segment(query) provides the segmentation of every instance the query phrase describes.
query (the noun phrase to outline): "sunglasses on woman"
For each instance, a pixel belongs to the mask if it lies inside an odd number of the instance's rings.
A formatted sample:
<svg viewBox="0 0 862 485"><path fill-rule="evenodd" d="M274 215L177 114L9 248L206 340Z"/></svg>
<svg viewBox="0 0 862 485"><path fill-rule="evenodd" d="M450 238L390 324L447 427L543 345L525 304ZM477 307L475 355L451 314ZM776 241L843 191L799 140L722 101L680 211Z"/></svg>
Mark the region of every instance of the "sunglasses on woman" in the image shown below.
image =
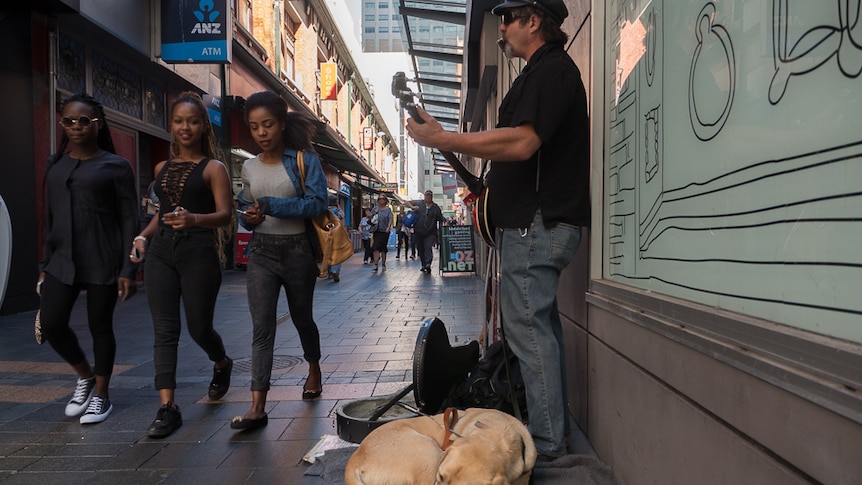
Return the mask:
<svg viewBox="0 0 862 485"><path fill-rule="evenodd" d="M94 122L99 121L99 118L91 118L87 116L80 116L77 120L67 116L63 116L59 121L60 125L66 128L70 128L76 124L80 127L85 128L89 126Z"/></svg>

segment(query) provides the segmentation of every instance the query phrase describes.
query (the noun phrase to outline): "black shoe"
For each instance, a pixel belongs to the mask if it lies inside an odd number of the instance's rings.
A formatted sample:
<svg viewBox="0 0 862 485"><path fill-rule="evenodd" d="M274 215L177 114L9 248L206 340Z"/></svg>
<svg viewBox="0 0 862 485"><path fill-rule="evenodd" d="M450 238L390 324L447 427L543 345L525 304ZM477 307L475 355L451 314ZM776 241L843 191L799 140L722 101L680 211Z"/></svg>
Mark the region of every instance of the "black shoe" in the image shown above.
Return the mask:
<svg viewBox="0 0 862 485"><path fill-rule="evenodd" d="M147 431L148 438L164 438L171 434L182 425L182 419L179 407L170 402L159 408L156 418Z"/></svg>
<svg viewBox="0 0 862 485"><path fill-rule="evenodd" d="M248 418L244 418L241 416L237 416L232 419L230 425L231 428L236 430L251 431L267 425L268 421L268 415L264 414L261 418L254 419Z"/></svg>
<svg viewBox="0 0 862 485"><path fill-rule="evenodd" d="M227 392L230 386L230 381L233 361L227 356L228 364L225 368L219 369L214 368L213 373L213 377L208 390L208 396L210 400L217 400L223 397Z"/></svg>
<svg viewBox="0 0 862 485"><path fill-rule="evenodd" d="M332 278L335 283L336 281L336 283L340 281L340 278L339 273L332 273Z"/></svg>

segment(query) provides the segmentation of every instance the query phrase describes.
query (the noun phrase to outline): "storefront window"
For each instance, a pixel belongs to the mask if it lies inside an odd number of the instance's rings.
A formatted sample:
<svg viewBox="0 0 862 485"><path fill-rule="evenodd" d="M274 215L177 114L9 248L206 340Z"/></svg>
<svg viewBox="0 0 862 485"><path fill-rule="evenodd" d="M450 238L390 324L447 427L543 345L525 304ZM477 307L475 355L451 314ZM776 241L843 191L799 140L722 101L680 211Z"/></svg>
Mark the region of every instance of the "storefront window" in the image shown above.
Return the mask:
<svg viewBox="0 0 862 485"><path fill-rule="evenodd" d="M161 128L166 129L165 89L150 80L146 80L145 96L146 118L147 123Z"/></svg>
<svg viewBox="0 0 862 485"><path fill-rule="evenodd" d="M86 91L86 73L85 52L84 45L65 35L60 33L59 38L58 58L57 56L58 69L57 82L59 88L70 93L81 93Z"/></svg>
<svg viewBox="0 0 862 485"><path fill-rule="evenodd" d="M862 299L858 298L862 275L862 252L858 248L862 227L862 131L862 33L857 2L808 2L800 0L765 2L692 2L608 0L606 8L605 111L603 277L613 281L851 341L862 342Z"/></svg>
<svg viewBox="0 0 862 485"><path fill-rule="evenodd" d="M141 84L141 78L139 74L128 69L93 51L92 58L93 96L101 100L104 105L138 119L142 119Z"/></svg>

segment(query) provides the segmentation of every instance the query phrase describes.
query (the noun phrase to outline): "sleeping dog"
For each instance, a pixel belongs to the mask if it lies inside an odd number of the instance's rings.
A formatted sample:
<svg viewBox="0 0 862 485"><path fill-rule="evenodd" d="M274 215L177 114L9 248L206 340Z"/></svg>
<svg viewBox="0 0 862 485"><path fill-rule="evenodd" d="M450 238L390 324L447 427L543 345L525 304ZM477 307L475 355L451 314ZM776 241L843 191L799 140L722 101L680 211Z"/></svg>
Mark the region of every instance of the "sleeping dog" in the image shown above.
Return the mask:
<svg viewBox="0 0 862 485"><path fill-rule="evenodd" d="M464 411L448 410L442 414L391 421L372 431L362 442L347 464L345 471L346 485L393 485L397 484L434 485L527 485L536 459L536 450L530 434L522 423L510 415L496 410L471 408Z"/></svg>

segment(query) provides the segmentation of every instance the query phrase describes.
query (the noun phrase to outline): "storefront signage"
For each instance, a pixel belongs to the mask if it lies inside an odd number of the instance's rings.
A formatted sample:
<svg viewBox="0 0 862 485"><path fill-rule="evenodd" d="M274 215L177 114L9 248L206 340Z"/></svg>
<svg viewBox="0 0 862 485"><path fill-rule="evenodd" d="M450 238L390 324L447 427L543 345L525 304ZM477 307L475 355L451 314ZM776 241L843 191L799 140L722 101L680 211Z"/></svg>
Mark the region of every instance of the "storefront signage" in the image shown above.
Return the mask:
<svg viewBox="0 0 862 485"><path fill-rule="evenodd" d="M231 63L231 39L230 12L227 0L161 0L161 56L163 61L171 63Z"/></svg>
<svg viewBox="0 0 862 485"><path fill-rule="evenodd" d="M476 272L475 257L475 246L472 226L442 226L441 231L440 257L441 271L444 273L449 273Z"/></svg>
<svg viewBox="0 0 862 485"><path fill-rule="evenodd" d="M326 100L337 100L337 67L336 63L328 62L321 64L321 99Z"/></svg>
<svg viewBox="0 0 862 485"><path fill-rule="evenodd" d="M374 133L373 128L369 127L363 128L362 142L363 140L363 150L372 150L373 148Z"/></svg>

